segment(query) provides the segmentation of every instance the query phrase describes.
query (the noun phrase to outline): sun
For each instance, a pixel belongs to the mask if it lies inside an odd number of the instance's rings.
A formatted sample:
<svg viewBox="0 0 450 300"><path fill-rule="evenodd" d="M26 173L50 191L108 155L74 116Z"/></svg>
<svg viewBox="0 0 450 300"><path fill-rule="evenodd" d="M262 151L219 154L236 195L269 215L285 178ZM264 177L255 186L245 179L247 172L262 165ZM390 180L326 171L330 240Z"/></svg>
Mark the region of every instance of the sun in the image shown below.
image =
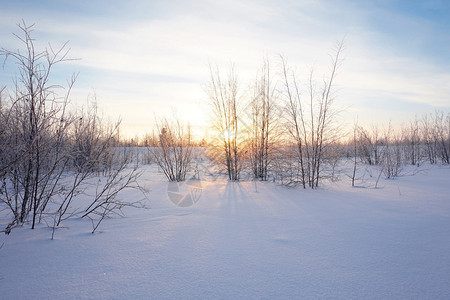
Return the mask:
<svg viewBox="0 0 450 300"><path fill-rule="evenodd" d="M227 128L226 129L222 131L220 135L221 135L222 139L226 141L231 141L234 137L235 136L233 131L231 129Z"/></svg>

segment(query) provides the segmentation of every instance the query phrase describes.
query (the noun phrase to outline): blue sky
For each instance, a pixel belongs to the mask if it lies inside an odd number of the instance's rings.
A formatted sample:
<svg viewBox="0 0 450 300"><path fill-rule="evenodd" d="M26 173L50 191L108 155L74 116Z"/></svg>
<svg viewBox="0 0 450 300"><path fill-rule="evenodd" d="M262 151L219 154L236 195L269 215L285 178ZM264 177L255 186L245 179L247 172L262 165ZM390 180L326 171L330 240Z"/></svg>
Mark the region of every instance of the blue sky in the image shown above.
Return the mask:
<svg viewBox="0 0 450 300"><path fill-rule="evenodd" d="M356 117L364 125L393 123L397 125L434 110L450 111L450 1L377 1L325 0L274 1L256 0L206 1L8 1L0 0L0 47L17 48L12 32L17 32L16 24L23 19L29 24L35 23L35 36L38 44L44 46L48 42L55 46L70 40L71 57L81 59L61 66L56 70L54 80L63 83L75 72L80 72L73 94L73 102L83 104L94 92L105 115L112 119L122 118L122 132L130 137L151 131L156 115L160 117L171 114L173 108L185 120L189 120L200 135L206 130L208 109L204 87L208 82L208 63L214 63L225 70L232 61L236 66L244 89L254 77L265 55L271 60L273 69L278 68L278 55L282 53L299 73L299 78L304 81L312 66L318 75L326 71L329 61L328 56L336 41L345 37L345 60L336 82L338 91L336 105L343 109L340 119L351 125ZM0 85L11 84L7 67L0 75Z"/></svg>

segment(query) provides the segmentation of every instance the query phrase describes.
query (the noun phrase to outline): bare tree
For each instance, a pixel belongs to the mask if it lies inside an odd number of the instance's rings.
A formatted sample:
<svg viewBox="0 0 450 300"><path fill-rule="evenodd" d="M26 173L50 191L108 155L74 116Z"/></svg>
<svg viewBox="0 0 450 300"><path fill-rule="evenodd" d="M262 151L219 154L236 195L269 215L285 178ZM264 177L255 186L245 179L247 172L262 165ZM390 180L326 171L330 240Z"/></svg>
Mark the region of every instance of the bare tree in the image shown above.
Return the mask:
<svg viewBox="0 0 450 300"><path fill-rule="evenodd" d="M421 149L420 144L421 146L419 120L416 115L415 119L410 122L408 128L403 128L402 133L403 137L402 138L404 145L405 156L409 159L409 164L419 166L421 159Z"/></svg>
<svg viewBox="0 0 450 300"><path fill-rule="evenodd" d="M158 137L155 136L152 140L156 142L149 150L152 158L162 170L169 181L184 181L188 172L190 171L193 154L193 144L191 135L190 126L183 125L179 118L174 114L173 120L164 119L158 122L157 126L157 130L159 133Z"/></svg>
<svg viewBox="0 0 450 300"><path fill-rule="evenodd" d="M324 151L323 151L327 144L334 142L335 136L331 135L332 128L331 125L334 119L334 112L332 108L334 100L333 86L339 68L342 63L340 56L342 54L343 46L343 40L336 45L333 56L331 56L331 64L329 77L323 81L323 85L320 91L320 96L317 98L318 110L314 113L312 101L314 97L314 90L310 76L310 97L311 103L310 107L311 115L311 137L312 155L311 159L312 181L311 187L317 187L319 182L321 167Z"/></svg>
<svg viewBox="0 0 450 300"><path fill-rule="evenodd" d="M81 217L83 218L88 217L92 222L93 229L91 233L94 233L105 218L115 215L123 216L123 208L127 207L142 208L147 208L143 202L144 198L135 200L128 200L119 198L119 194L125 189L129 189L131 188L140 190L144 196L146 192L139 184L138 179L142 173L142 172L138 170L138 166L136 166L130 170L127 164L120 161L117 166L106 176L103 181L98 181L93 199L85 210Z"/></svg>
<svg viewBox="0 0 450 300"><path fill-rule="evenodd" d="M287 98L285 106L286 114L285 120L287 121L287 130L295 145L295 149L300 171L300 181L303 187L306 188L306 184L311 182L311 178L309 161L310 155L308 142L307 125L306 125L304 109L302 105L300 91L295 73L289 71L285 59L281 57L283 72L283 76L285 87L285 93Z"/></svg>
<svg viewBox="0 0 450 300"><path fill-rule="evenodd" d="M402 168L402 159L401 150L400 139L395 133L392 128L390 123L384 134L383 138L382 155L380 165L381 169L387 178L397 177L400 173Z"/></svg>
<svg viewBox="0 0 450 300"><path fill-rule="evenodd" d="M450 113L446 115L441 111L436 111L434 117L434 136L436 143L438 147L438 155L440 156L442 164L450 164Z"/></svg>
<svg viewBox="0 0 450 300"><path fill-rule="evenodd" d="M28 26L24 23L17 25L21 31L21 36L15 35L23 44L26 50L24 53L17 51L12 51L2 48L0 54L6 60L11 58L18 67L19 75L15 83L15 91L10 103L13 103L12 112L14 120L11 125L16 125L15 134L11 133L14 137L14 142L11 146L15 147L13 160L21 159L9 173L11 182L13 186L12 195L5 184L5 194L7 199L2 200L11 208L15 216L11 225L25 222L31 211L33 217L32 228L34 228L37 214L42 203L52 195L56 183L60 177L58 165L66 163L62 156L54 156L55 151L61 144L62 134L54 138L53 133L67 126L66 113L67 96L62 100L57 97L55 90L59 87L49 84L50 75L53 67L57 64L67 60L68 49L65 44L56 51L50 46L42 51L37 51L31 36L33 26ZM75 75L69 83L68 94L76 78ZM57 143L53 146L51 142Z"/></svg>
<svg viewBox="0 0 450 300"><path fill-rule="evenodd" d="M5 87L0 89L0 148L0 179L2 183L4 179L11 166L13 166L20 158L17 154L17 152L15 156L11 148L11 144L13 137L9 132L9 130L12 126L11 115L15 107L15 103L11 103L9 106L5 98Z"/></svg>
<svg viewBox="0 0 450 300"><path fill-rule="evenodd" d="M69 163L68 168L64 169L66 172L66 184L61 186L62 191L58 193L59 199L56 211L48 213L53 216L53 228L59 227L62 221L74 215L74 211L70 209L73 199L83 194L90 185L89 180L96 176L109 176L115 173L117 169L123 169L130 161L129 157L122 158L120 150L115 148L115 139L120 123L118 122L112 126L105 125L102 119L98 116L96 103L90 103L86 110L82 109L67 132L69 137L68 143L69 153L68 152Z"/></svg>
<svg viewBox="0 0 450 300"><path fill-rule="evenodd" d="M239 180L242 167L244 151L243 146L244 125L240 123L239 116L241 108L241 102L238 87L238 80L233 66L231 67L225 83L220 75L218 67L214 68L210 65L210 83L207 90L212 112L212 125L217 134L217 139L210 146L210 156L215 160L225 166L229 180L235 181Z"/></svg>
<svg viewBox="0 0 450 300"><path fill-rule="evenodd" d="M9 92L8 98L4 100L4 92L0 93L0 119L1 123L0 134L0 200L10 211L12 220L4 231L7 235L13 227L30 221L33 230L37 222L53 218L53 230L60 225L61 221L77 213L70 205L75 197L82 195L91 184L89 180L95 177L107 176L106 184L96 193L94 209L87 209L83 216L98 213L99 209L104 209L102 216L107 216L130 203L123 201L118 201L117 194L123 189L133 186L140 174L137 170L137 165L130 171L124 171L128 166L129 160L120 160L115 144L119 123L109 126L98 117L96 108L90 108L88 113L75 114L68 111L69 96L78 75L73 75L63 93L57 93L64 88L49 83L54 65L67 61L67 43L56 51L51 46L41 51L36 50L32 36L33 26L27 26L24 22L19 25L21 35L15 35L23 44L26 52L0 49L0 56L5 59L4 63L11 61L18 67L18 76L14 82L14 90Z"/></svg>
<svg viewBox="0 0 450 300"><path fill-rule="evenodd" d="M424 143L425 154L430 164L436 164L440 158L442 164L450 164L450 113L446 115L441 111L435 111L434 114L426 115L423 116L420 122L420 135L423 145Z"/></svg>
<svg viewBox="0 0 450 300"><path fill-rule="evenodd" d="M276 88L272 81L271 71L269 61L265 59L260 75L255 82L253 98L251 102L251 117L250 144L249 155L251 167L254 177L264 181L268 179L268 173L277 137L277 129L275 109L276 103Z"/></svg>
<svg viewBox="0 0 450 300"><path fill-rule="evenodd" d="M421 138L422 140L425 145L425 150L427 158L430 164L436 164L437 162L437 142L435 138L433 127L431 119L428 115L424 115L421 120Z"/></svg>
<svg viewBox="0 0 450 300"><path fill-rule="evenodd" d="M353 169L351 178L352 180L352 187L356 186L355 185L355 182L357 166L357 156L358 158L357 151L358 147L357 146L357 140L358 124L356 120L353 127L353 138L352 142L353 146Z"/></svg>
<svg viewBox="0 0 450 300"><path fill-rule="evenodd" d="M332 56L330 71L328 78L323 80L321 88L317 89L315 84L313 71L310 72L307 86L308 94L306 102L301 99L300 89L294 73L288 71L285 61L282 59L285 88L286 102L286 117L288 134L292 137L293 141L297 146L297 155L300 162L301 174L301 182L305 188L307 183L310 188L317 188L321 177L322 163L324 162L325 148L334 142L333 130L332 123L334 119L335 113L333 109L334 95L333 89L338 70L342 62L341 56L343 48L343 42L338 43Z"/></svg>
<svg viewBox="0 0 450 300"><path fill-rule="evenodd" d="M359 137L358 142L358 152L362 161L370 165L378 165L380 162L380 154L379 152L381 147L380 143L381 143L378 127L374 125L372 125L371 131L367 130L362 127L358 127L358 133Z"/></svg>

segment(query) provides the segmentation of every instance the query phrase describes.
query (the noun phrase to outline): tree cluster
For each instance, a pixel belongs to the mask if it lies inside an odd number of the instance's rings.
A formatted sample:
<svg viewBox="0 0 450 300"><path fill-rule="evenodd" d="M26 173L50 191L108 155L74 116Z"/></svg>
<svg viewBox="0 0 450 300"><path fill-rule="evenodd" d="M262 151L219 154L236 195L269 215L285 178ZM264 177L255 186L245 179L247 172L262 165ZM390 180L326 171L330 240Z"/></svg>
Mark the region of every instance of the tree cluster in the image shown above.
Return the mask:
<svg viewBox="0 0 450 300"><path fill-rule="evenodd" d="M217 135L210 145L209 157L223 165L230 180L239 180L242 169L250 170L254 178L267 181L270 176L273 180L279 180L286 184L300 185L312 188L318 187L321 177L322 165L326 159L326 149L336 138L335 128L331 127L336 113L333 107L334 97L334 83L341 61L343 44L339 42L331 58L331 65L329 73L318 87L312 70L306 85L302 86L295 73L289 68L285 59L281 56L281 76L274 76L269 61L265 60L259 74L249 90L245 92L239 90L238 79L233 67L225 79L220 74L218 68L210 68L211 79L207 91L211 106L213 127Z"/></svg>
<svg viewBox="0 0 450 300"><path fill-rule="evenodd" d="M406 125L403 125L400 130L394 130L390 124L385 130L380 130L376 125L369 129L358 126L354 127L353 143L355 163L360 162L366 164L379 166L387 178L398 176L402 170L402 166L409 164L419 166L426 162L432 165L437 164L450 165L450 113L445 114L441 111L436 111L432 114L423 115L421 118L416 117Z"/></svg>
<svg viewBox="0 0 450 300"><path fill-rule="evenodd" d="M2 48L0 54L5 63L16 64L18 72L12 90L1 89L0 98L0 202L8 208L12 220L5 229L6 234L15 226L30 222L33 229L38 222L44 222L57 229L63 220L75 215L92 219L93 225L93 233L104 218L113 213L119 213L123 206L135 206L140 204L122 201L117 197L119 192L127 187L137 187L136 179L140 176L137 168L127 169L129 158L116 148L119 122L110 126L99 117L95 104L78 112L69 108L69 96L77 75L72 77L65 88L50 83L52 71L56 65L67 61L68 50L67 43L55 51L51 46L42 50L36 49L32 34L32 27L24 23L19 25L21 34L16 36L21 42L25 51L12 51ZM79 198L90 199L85 203L80 202ZM77 201L77 207L85 207L75 209L72 204Z"/></svg>

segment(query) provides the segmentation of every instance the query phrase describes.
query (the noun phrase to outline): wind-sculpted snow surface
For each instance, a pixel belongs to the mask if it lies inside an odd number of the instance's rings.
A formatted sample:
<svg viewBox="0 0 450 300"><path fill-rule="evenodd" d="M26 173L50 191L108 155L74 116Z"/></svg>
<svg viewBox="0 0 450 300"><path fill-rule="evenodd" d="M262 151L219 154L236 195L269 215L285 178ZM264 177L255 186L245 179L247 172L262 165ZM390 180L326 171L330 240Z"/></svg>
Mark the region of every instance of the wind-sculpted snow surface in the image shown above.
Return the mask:
<svg viewBox="0 0 450 300"><path fill-rule="evenodd" d="M50 240L51 230L42 225L33 231L27 228L17 228L0 240L4 245L0 252L0 299L78 299L82 298L105 299L190 299L313 299L322 298L345 299L449 299L450 293L450 169L436 167L411 176L405 176L392 180L381 180L377 188L350 188L350 180L326 184L319 190L306 190L285 188L269 183L243 182L239 183L222 180L206 180L201 183L201 198L191 207L179 207L170 200L164 178L147 171L146 185L151 189L150 197L152 210L128 210L125 218L106 219L99 233L90 234L90 224L84 220L72 219L66 222L67 229L59 229L54 240ZM138 197L131 190L127 197Z"/></svg>

